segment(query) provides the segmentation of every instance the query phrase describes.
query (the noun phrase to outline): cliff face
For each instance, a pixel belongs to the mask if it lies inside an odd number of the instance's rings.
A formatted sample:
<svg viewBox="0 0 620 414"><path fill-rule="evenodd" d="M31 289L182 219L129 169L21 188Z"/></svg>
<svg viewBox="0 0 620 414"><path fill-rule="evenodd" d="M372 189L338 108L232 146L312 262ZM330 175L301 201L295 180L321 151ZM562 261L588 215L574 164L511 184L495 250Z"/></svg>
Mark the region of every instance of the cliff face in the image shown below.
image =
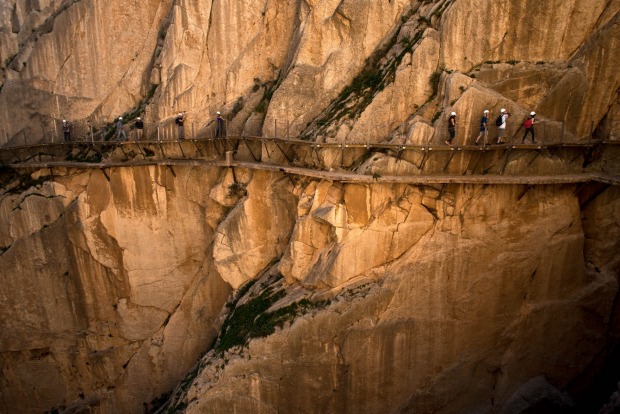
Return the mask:
<svg viewBox="0 0 620 414"><path fill-rule="evenodd" d="M439 110L457 110L464 135L475 133L480 112L486 108L495 113L503 106L520 118L534 109L545 121L566 123L565 134L582 140L594 125L609 128L618 115L613 106L620 86L616 72L620 7L616 1L510 2L497 3L439 0L435 1L345 2L328 0L309 2L280 1L223 3L199 0L174 3L167 1L131 2L86 0L77 2L4 2L0 9L2 44L0 66L3 70L0 103L4 130L0 142L22 143L57 138L58 120L68 117L83 134L87 126L99 127L126 112L138 109L149 122L169 122L177 112L186 110L199 135L218 109L225 115L232 132L276 134L277 130L348 141L389 141L397 130L409 131L421 122L434 126L423 133L426 140L442 135L446 120L435 115ZM437 82L446 87L446 75L455 72L462 75L444 100L433 99Z"/></svg>
<svg viewBox="0 0 620 414"><path fill-rule="evenodd" d="M165 407L192 412L413 412L418 413L517 412L525 400L536 408L537 398L568 408L589 384L619 340L618 302L620 199L617 188L595 184L530 186L344 184L276 173L189 166L157 166L78 170L57 168L20 175L0 169L0 366L0 412L142 412L159 405L173 392ZM476 135L482 109L511 111L510 135L531 109L540 114L540 132L547 141L587 139L591 131L618 137L618 66L620 3L612 0L548 2L516 1L313 1L211 2L203 0L128 2L114 0L38 1L0 3L1 143L11 145L51 138L58 119L99 127L125 111L142 111L147 122L168 121L179 111L187 111L199 137L208 133L208 119L221 109L230 132L298 135L316 141L422 143L444 140L447 111L458 112L460 144ZM609 146L605 158L597 160L597 151L570 160L548 151L481 161L492 171L537 174L579 170L596 158L597 169L617 173L618 153ZM366 174L419 174L422 155L374 153L356 168ZM460 152L450 168L465 172L476 161ZM428 160L428 170L447 170L447 155ZM266 162L282 156L266 147L255 149ZM251 156L240 147L238 158Z"/></svg>
<svg viewBox="0 0 620 414"><path fill-rule="evenodd" d="M110 181L99 171L73 175L19 192L4 194L0 203L3 224L0 238L2 247L2 338L0 342L2 371L2 412L41 412L76 402L100 406L103 412L139 412L142 404L169 389L194 363L217 333L214 321L230 289L213 267L211 248L215 225L226 209L207 196L219 177L217 171L198 175L190 169L178 171L175 179L167 169L135 169L110 173Z"/></svg>
<svg viewBox="0 0 620 414"><path fill-rule="evenodd" d="M246 350L232 349L223 354L213 351L200 361L200 372L190 388L179 394L177 406L188 405L186 412L216 413L237 410L249 412L409 412L432 413L495 412L507 407L528 380L540 376L563 392L587 370L605 346L618 292L618 262L608 248L618 245L617 225L605 226L591 214L618 223L618 191L611 188L595 204L582 212L573 188L492 188L447 186L434 188L336 186L312 183L301 191L312 200L300 198L300 216L287 252L278 268L290 285L306 287L305 296L315 301L329 296L331 302L319 309L298 313L278 331L265 339L251 341ZM295 288L271 308L280 309L301 297ZM255 301L270 280L262 278L246 298Z"/></svg>
<svg viewBox="0 0 620 414"><path fill-rule="evenodd" d="M244 170L229 171L197 167L127 167L99 172L57 171L58 176L28 183L23 176L6 179L0 203L2 222L0 266L3 311L0 359L2 366L2 411L13 412L67 411L87 407L96 412L140 412L174 387L212 343L228 315L217 343L175 393L171 405L187 406L188 412L272 412L376 412L500 412L531 378L544 377L542 389L571 391L599 369L617 334L618 257L619 191L612 186L593 198L574 186L430 186L341 184ZM236 321L246 303L252 319L264 314L263 334L253 335ZM259 281L235 303L223 307L232 290L257 277ZM245 342L248 348L224 345Z"/></svg>

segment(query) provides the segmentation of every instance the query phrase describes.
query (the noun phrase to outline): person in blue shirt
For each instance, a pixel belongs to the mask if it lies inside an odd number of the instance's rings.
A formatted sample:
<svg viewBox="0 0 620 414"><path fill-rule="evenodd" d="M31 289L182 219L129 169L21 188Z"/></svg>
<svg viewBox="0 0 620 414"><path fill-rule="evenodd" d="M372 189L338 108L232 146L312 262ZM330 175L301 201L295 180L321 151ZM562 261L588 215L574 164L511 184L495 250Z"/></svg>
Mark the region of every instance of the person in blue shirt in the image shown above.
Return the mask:
<svg viewBox="0 0 620 414"><path fill-rule="evenodd" d="M488 143L488 118L489 110L484 110L483 115L480 121L480 132L474 143L475 145L479 145L479 141L484 135L484 141L483 145L487 145Z"/></svg>
<svg viewBox="0 0 620 414"><path fill-rule="evenodd" d="M216 120L216 137L218 137L218 138L223 136L223 119L220 112L218 111L216 115L217 115Z"/></svg>
<svg viewBox="0 0 620 414"><path fill-rule="evenodd" d="M117 141L126 141L128 140L127 135L124 129L123 122L123 118L119 116L117 123L116 122L117 136Z"/></svg>

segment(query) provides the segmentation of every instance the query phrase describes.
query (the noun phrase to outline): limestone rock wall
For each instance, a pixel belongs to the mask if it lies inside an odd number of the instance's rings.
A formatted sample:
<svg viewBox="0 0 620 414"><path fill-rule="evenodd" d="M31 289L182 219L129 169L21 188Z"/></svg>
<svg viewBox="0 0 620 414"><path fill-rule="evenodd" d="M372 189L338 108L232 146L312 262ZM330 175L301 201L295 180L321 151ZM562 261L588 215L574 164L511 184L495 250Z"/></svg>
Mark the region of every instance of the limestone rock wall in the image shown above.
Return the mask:
<svg viewBox="0 0 620 414"><path fill-rule="evenodd" d="M598 205L582 210L573 188L539 187L528 189L517 187L443 186L438 189L375 185L369 187L312 182L300 187L299 218L287 253L277 268L290 283L289 295L273 306L274 310L300 298L299 283L307 288L305 297L314 300L332 298L328 305L296 314L271 336L251 340L245 349L234 348L223 354L212 351L199 363L200 371L170 407L184 407L184 413L215 413L232 411L332 413L349 412L405 412L428 413L507 412L527 395L547 395L569 409L574 403L561 392L596 362L598 354L605 349L618 295L618 262L610 249L617 248L618 190L612 187L596 199ZM255 286L269 286L269 279L262 278ZM390 254L383 254L383 247L391 244Z"/></svg>
<svg viewBox="0 0 620 414"><path fill-rule="evenodd" d="M618 248L618 189L601 187L589 193L572 186L430 186L342 184L271 173L175 166L110 169L85 172L57 170L56 179L34 177L4 177L0 209L0 268L3 311L0 362L2 366L0 410L10 412L91 410L99 413L138 412L158 405L158 399L182 382L171 404L187 405L187 412L265 411L310 412L451 412L499 410L532 388L531 379L544 376L545 391L555 395L586 379L605 361L601 356L617 339ZM240 305L259 297L273 275L282 274L283 295L272 311L303 299L322 305L302 307L265 338L250 339L246 349L232 348L222 354L212 350L195 366L197 359L209 350L232 306L223 306L232 290L261 277Z"/></svg>
<svg viewBox="0 0 620 414"><path fill-rule="evenodd" d="M270 135L278 133L341 141L386 141L411 131L416 116L436 127L423 138L442 140L446 119L436 115L456 109L464 132L474 131L482 109L512 108L520 118L513 126L516 130L523 115L535 109L541 120L565 123L565 132L575 139L582 139L605 119L618 119L616 64L619 10L617 2L611 0L548 2L541 4L516 0L500 3L437 0L433 1L274 1L223 3L206 0L129 2L91 0L68 1L4 2L0 9L2 88L0 92L1 143L19 144L57 138L59 119L68 118L86 132L88 125L99 129L121 114L141 115L164 128L173 127L172 118L180 111L186 112L198 137L211 133L215 111L222 111L232 134L245 130ZM445 75L436 86L433 75L445 72L464 73L469 79L458 86L478 85L485 93L467 99L459 88L457 94L436 96L437 88L447 89Z"/></svg>
<svg viewBox="0 0 620 414"><path fill-rule="evenodd" d="M70 411L72 406L89 407L96 412L142 412L143 406L171 389L192 366L216 335L218 314L231 289L221 277L212 260L212 241L217 225L228 209L208 196L220 173L177 168L175 177L167 168L154 168L107 170L110 182L101 171L67 174L22 192L4 193L0 198L0 208L3 226L0 235L0 274L3 281L0 296L2 303L0 362L3 374L0 383L0 412L44 412L54 409Z"/></svg>

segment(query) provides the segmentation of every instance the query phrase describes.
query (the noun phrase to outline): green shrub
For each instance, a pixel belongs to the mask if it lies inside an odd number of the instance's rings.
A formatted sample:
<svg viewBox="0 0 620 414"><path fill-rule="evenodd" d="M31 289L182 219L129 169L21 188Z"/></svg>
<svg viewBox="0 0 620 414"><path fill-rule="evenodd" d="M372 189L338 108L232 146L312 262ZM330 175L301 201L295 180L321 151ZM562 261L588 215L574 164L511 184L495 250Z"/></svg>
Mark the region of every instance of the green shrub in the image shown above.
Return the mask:
<svg viewBox="0 0 620 414"><path fill-rule="evenodd" d="M440 80L442 71L440 70L436 70L436 71L432 73L429 79L429 85L431 86L432 90L432 97L435 97L437 94Z"/></svg>

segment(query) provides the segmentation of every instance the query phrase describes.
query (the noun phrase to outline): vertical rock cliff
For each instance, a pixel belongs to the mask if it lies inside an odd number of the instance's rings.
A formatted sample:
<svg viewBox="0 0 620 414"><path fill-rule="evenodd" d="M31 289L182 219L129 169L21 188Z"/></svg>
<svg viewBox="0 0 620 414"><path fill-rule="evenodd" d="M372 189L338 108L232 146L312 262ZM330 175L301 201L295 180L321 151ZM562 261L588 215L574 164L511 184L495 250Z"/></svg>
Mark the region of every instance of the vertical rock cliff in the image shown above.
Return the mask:
<svg viewBox="0 0 620 414"><path fill-rule="evenodd" d="M323 412L507 413L554 408L572 411L620 344L618 311L620 200L618 187L602 183L522 185L350 183L275 172L187 164L15 170L0 165L0 412L213 412ZM294 137L316 142L425 144L444 142L448 112L458 112L458 144L472 144L483 109L512 112L508 135L515 137L522 119L533 109L540 118L539 134L549 143L619 137L620 79L616 70L620 41L620 1L522 1L436 0L346 1L338 0L235 2L196 0L131 2L114 0L8 0L0 4L0 144L7 147L59 138L58 121L67 118L75 127L74 139L84 139L85 130L103 141L110 121L120 115L145 117L148 131L165 131L178 111L188 112L188 131L200 138L211 134L215 110L223 113L228 133ZM450 168L441 156L428 160L427 171L464 173L486 163L479 171L512 174L552 174L592 169L618 175L618 152L613 145L577 151L570 158L549 150L482 160L459 152ZM422 174L423 155L374 151L347 165L364 175ZM266 146L254 149L262 162L276 162L282 155ZM237 159L250 159L250 153L240 146ZM334 154L320 153L327 165Z"/></svg>

